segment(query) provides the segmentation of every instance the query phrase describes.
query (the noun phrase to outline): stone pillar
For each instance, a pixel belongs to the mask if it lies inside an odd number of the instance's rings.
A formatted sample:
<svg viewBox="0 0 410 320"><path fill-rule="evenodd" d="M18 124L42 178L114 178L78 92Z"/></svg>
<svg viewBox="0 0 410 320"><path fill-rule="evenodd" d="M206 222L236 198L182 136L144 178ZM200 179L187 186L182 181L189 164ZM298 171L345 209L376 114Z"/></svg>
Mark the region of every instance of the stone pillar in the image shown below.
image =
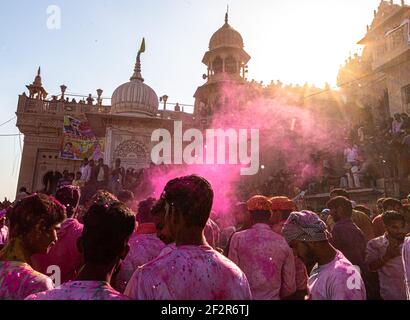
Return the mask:
<svg viewBox="0 0 410 320"><path fill-rule="evenodd" d="M111 167L112 167L113 163L111 163L112 159L113 159L113 155L111 154L113 149L112 146L112 128L110 127L108 127L106 131L105 152L104 150L104 163ZM115 161L115 160L116 159L112 160Z"/></svg>
<svg viewBox="0 0 410 320"><path fill-rule="evenodd" d="M26 137L25 139L21 160L19 178L18 180L17 191L22 187L26 187L29 192L33 192L34 184L36 172L38 147L36 145L26 141Z"/></svg>

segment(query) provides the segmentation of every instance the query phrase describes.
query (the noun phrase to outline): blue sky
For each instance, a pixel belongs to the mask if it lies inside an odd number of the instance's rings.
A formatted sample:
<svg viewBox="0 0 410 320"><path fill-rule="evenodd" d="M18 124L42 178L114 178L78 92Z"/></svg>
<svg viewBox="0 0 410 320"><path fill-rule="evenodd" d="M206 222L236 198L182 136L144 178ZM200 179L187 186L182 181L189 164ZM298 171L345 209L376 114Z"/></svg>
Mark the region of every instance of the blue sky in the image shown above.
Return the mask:
<svg viewBox="0 0 410 320"><path fill-rule="evenodd" d="M142 37L146 37L146 52L143 56L143 78L159 95L168 94L169 101L192 104L195 88L203 83L201 76L206 70L201 61L206 50L211 36L223 23L226 5L230 5L230 24L243 35L246 50L251 56L248 78L268 82L279 79L288 83L335 83L338 67L355 48L355 44L365 33L366 25L371 22L374 10L379 4L379 0L233 0L229 1L211 0L72 0L68 1L22 0L7 1L1 0L0 17L0 124L14 116L19 95L25 90L25 85L33 81L37 68L41 65L44 86L50 94L58 94L61 83L68 86L67 92L84 94L93 93L100 87L104 90L103 97L110 97L115 88L128 80L132 73L135 57ZM21 155L18 137L0 137L0 141L3 151L3 160L0 169L0 196L14 199ZM48 30L47 25L47 9L51 4L61 7L62 21L61 30ZM13 121L0 127L0 134L19 133Z"/></svg>

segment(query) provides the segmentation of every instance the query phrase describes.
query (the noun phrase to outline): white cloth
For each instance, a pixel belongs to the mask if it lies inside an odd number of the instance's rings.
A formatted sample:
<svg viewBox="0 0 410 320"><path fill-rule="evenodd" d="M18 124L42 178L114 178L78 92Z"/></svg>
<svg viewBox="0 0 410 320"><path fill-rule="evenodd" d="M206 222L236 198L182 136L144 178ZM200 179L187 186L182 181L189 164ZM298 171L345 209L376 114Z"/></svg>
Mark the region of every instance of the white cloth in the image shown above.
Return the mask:
<svg viewBox="0 0 410 320"><path fill-rule="evenodd" d="M308 281L308 291L310 300L366 300L366 291L365 286L359 271L347 260L341 252L337 251L335 258L329 264L314 267Z"/></svg>
<svg viewBox="0 0 410 320"><path fill-rule="evenodd" d="M344 151L344 155L346 159L346 162L349 163L357 161L358 157L358 151L356 146L351 147L353 148L346 148Z"/></svg>
<svg viewBox="0 0 410 320"><path fill-rule="evenodd" d="M386 262L378 271L380 287L380 295L383 300L406 300L406 291L405 280L402 255L397 257ZM384 256L389 245L389 241L385 235L368 241L366 252L366 263L368 264L380 259Z"/></svg>
<svg viewBox="0 0 410 320"><path fill-rule="evenodd" d="M397 134L400 133L403 122L401 121L393 120L392 125L392 132L393 134Z"/></svg>
<svg viewBox="0 0 410 320"><path fill-rule="evenodd" d="M121 294L112 288L107 282L101 281L71 281L61 285L61 286L51 290L30 295L24 300L129 300L131 299Z"/></svg>
<svg viewBox="0 0 410 320"><path fill-rule="evenodd" d="M278 300L282 297L288 296L296 292L295 272L295 259L292 250L284 238L280 235L274 232L268 224L255 224L250 229L235 233L232 237L229 250L229 258L243 270L247 277L249 282L253 298L256 300Z"/></svg>
<svg viewBox="0 0 410 320"><path fill-rule="evenodd" d="M97 177L97 181L100 182L104 181L105 179L104 171L104 167L102 166L100 166L99 172Z"/></svg>
<svg viewBox="0 0 410 320"><path fill-rule="evenodd" d="M6 226L4 226L0 228L0 245L5 245L7 243L8 239L8 233L9 235L8 227Z"/></svg>
<svg viewBox="0 0 410 320"><path fill-rule="evenodd" d="M84 166L83 165L80 169L81 173L82 173L81 180L85 181L83 182L88 182L90 180L91 176L91 167L88 165Z"/></svg>
<svg viewBox="0 0 410 320"><path fill-rule="evenodd" d="M250 300L252 296L250 291L249 284L245 275L234 263L208 246L180 246L137 269L128 284L125 291L125 295L138 300Z"/></svg>

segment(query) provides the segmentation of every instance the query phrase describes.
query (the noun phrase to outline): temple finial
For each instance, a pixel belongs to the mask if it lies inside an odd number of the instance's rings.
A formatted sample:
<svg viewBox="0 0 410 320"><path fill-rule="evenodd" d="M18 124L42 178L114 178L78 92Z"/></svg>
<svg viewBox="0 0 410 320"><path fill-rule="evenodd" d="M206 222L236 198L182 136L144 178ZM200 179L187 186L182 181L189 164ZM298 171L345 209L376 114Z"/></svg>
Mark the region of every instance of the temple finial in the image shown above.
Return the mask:
<svg viewBox="0 0 410 320"><path fill-rule="evenodd" d="M225 16L225 24L228 24L229 14L229 5L227 5L227 10Z"/></svg>
<svg viewBox="0 0 410 320"><path fill-rule="evenodd" d="M41 66L39 66L37 75L40 76L41 74Z"/></svg>
<svg viewBox="0 0 410 320"><path fill-rule="evenodd" d="M144 53L145 51L145 38L143 38L142 41L140 48L138 52L133 76L129 79L132 80L138 80L143 82L145 80L142 78L141 71L141 58L140 60L141 53Z"/></svg>

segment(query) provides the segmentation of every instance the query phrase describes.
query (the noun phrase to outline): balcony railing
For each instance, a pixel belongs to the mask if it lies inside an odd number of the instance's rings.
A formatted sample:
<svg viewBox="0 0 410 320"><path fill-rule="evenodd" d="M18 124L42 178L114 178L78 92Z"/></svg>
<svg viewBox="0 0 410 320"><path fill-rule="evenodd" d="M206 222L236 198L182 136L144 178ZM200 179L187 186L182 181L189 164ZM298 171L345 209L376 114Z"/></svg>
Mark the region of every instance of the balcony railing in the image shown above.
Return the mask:
<svg viewBox="0 0 410 320"><path fill-rule="evenodd" d="M91 105L77 102L57 101L49 100L51 101L44 100L34 99L23 95L19 107L19 111L27 113L32 113L65 114L73 114L96 113L102 113L106 114L110 112L110 106Z"/></svg>
<svg viewBox="0 0 410 320"><path fill-rule="evenodd" d="M380 68L389 63L390 63L410 49L410 41L409 24L405 23L399 27L387 33L383 41L376 49L377 50L374 58L375 58L372 66L374 70Z"/></svg>

